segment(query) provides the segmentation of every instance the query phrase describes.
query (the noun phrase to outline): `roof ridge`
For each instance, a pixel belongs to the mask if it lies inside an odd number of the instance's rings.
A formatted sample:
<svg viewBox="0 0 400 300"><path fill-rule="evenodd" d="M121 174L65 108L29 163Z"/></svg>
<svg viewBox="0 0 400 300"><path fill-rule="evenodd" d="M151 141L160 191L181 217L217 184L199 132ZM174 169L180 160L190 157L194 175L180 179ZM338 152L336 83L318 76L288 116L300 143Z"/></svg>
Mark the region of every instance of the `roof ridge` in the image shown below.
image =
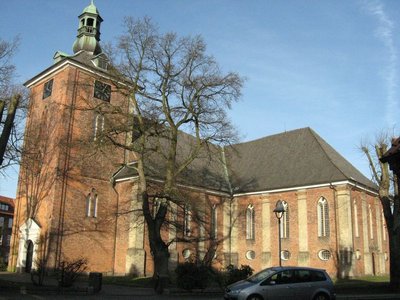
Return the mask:
<svg viewBox="0 0 400 300"><path fill-rule="evenodd" d="M272 137L281 136L286 134L291 133L298 131L303 131L308 129L312 129L309 127L305 127L301 128L298 128L287 131L285 130L284 132L280 132L268 135L254 139L229 145L229 146L233 147L231 146L241 145L258 141L271 138Z"/></svg>
<svg viewBox="0 0 400 300"><path fill-rule="evenodd" d="M348 179L352 179L346 174L345 174L343 170L336 165L338 164L334 163L334 162L330 156L326 151L321 143L321 141L325 142L327 144L316 132L309 127L306 128L309 130L313 137L315 139L319 146L322 150L324 154L328 159L331 164L343 175ZM328 144L331 148L335 151L344 159L345 159L341 154L336 151L333 147ZM347 163L347 160L346 161Z"/></svg>

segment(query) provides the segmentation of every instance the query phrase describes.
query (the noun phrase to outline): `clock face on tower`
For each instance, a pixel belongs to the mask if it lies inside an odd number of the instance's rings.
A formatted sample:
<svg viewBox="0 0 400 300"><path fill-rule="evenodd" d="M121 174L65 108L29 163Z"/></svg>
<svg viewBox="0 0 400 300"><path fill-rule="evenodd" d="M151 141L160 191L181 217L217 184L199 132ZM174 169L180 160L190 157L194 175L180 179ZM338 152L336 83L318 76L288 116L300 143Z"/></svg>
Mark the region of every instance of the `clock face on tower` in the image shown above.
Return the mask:
<svg viewBox="0 0 400 300"><path fill-rule="evenodd" d="M44 99L50 96L52 93L53 79L50 80L44 84L43 94L42 99Z"/></svg>
<svg viewBox="0 0 400 300"><path fill-rule="evenodd" d="M111 86L107 84L96 80L95 82L94 89L94 97L101 100L108 101L109 103L111 96Z"/></svg>

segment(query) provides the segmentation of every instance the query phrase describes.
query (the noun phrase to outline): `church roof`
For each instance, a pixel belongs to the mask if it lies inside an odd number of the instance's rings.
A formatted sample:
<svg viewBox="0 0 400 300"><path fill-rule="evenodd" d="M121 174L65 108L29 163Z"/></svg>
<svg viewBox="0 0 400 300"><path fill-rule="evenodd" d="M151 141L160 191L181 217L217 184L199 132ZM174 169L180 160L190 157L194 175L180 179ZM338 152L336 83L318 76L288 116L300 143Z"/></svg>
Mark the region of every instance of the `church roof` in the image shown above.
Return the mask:
<svg viewBox="0 0 400 300"><path fill-rule="evenodd" d="M376 186L316 133L310 128L302 128L235 145L227 149L228 170L231 170L231 177L232 185L238 193L253 192L330 183L339 181L348 180L374 190Z"/></svg>
<svg viewBox="0 0 400 300"><path fill-rule="evenodd" d="M179 179L181 184L209 189L224 192L229 192L231 188L235 194L257 192L332 183L346 180L376 191L376 186L316 133L311 128L303 128L266 137L257 140L236 144L223 149L214 145L210 145L208 150L200 154L189 166ZM154 155L153 157L148 157L146 174L151 177L161 179L164 173L163 160L158 156ZM178 152L182 158L189 152L191 139L190 135L182 134L180 138ZM115 178L120 179L136 175L132 168L124 168L116 174Z"/></svg>

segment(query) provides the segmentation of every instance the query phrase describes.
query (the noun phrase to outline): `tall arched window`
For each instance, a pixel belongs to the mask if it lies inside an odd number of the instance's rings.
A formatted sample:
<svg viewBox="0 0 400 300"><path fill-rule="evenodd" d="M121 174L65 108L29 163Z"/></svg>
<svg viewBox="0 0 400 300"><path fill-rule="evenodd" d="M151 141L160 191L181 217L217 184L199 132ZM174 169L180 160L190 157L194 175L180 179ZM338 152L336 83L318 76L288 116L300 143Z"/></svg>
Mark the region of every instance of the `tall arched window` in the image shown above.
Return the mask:
<svg viewBox="0 0 400 300"><path fill-rule="evenodd" d="M86 199L86 216L89 217L97 217L97 213L98 197L97 192L93 187L91 191L87 196Z"/></svg>
<svg viewBox="0 0 400 300"><path fill-rule="evenodd" d="M255 235L255 223L254 216L255 218L254 206L251 204L247 206L246 213L246 239L254 239Z"/></svg>
<svg viewBox="0 0 400 300"><path fill-rule="evenodd" d="M321 197L318 202L317 206L318 226L318 236L321 237L327 237L330 235L329 216L329 210L328 201L323 197Z"/></svg>
<svg viewBox="0 0 400 300"><path fill-rule="evenodd" d="M385 219L383 210L382 209L381 215L382 223L383 239L385 242L386 240L386 234L387 230L386 225L386 221Z"/></svg>
<svg viewBox="0 0 400 300"><path fill-rule="evenodd" d="M157 196L156 199L155 197L153 201L152 214L154 220L156 216L161 204L161 198L160 200Z"/></svg>
<svg viewBox="0 0 400 300"><path fill-rule="evenodd" d="M372 210L371 205L368 205L369 222L370 235L370 239L374 239L373 225L373 221Z"/></svg>
<svg viewBox="0 0 400 300"><path fill-rule="evenodd" d="M103 115L97 114L95 118L94 127L94 138L93 136L94 141L100 140L101 142L102 138L102 135L104 131L105 123L105 119Z"/></svg>
<svg viewBox="0 0 400 300"><path fill-rule="evenodd" d="M289 238L289 207L287 202L286 201L282 201L283 206L285 210L285 211L282 216L281 223L280 221L281 231L281 238Z"/></svg>
<svg viewBox="0 0 400 300"><path fill-rule="evenodd" d="M211 208L211 222L210 235L211 239L216 239L217 237L217 206L214 204Z"/></svg>
<svg viewBox="0 0 400 300"><path fill-rule="evenodd" d="M356 200L354 200L353 205L353 209L354 219L353 217L354 223L355 237L359 237L359 232L358 215L358 208Z"/></svg>
<svg viewBox="0 0 400 300"><path fill-rule="evenodd" d="M184 236L188 236L187 237L191 236L191 214L190 205L185 205L184 210L184 224L183 228L184 232L183 231Z"/></svg>

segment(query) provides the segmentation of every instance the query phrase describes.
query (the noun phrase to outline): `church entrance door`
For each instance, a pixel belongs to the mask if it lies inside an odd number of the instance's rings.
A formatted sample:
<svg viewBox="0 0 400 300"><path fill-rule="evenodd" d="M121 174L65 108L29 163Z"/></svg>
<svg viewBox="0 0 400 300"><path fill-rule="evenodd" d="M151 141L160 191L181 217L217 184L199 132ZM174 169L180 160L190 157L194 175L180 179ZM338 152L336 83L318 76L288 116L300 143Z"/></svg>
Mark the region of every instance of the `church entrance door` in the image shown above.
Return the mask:
<svg viewBox="0 0 400 300"><path fill-rule="evenodd" d="M30 273L32 267L33 251L33 246L34 246L32 241L30 240L28 240L27 243L27 249L26 258L25 271L26 273Z"/></svg>

